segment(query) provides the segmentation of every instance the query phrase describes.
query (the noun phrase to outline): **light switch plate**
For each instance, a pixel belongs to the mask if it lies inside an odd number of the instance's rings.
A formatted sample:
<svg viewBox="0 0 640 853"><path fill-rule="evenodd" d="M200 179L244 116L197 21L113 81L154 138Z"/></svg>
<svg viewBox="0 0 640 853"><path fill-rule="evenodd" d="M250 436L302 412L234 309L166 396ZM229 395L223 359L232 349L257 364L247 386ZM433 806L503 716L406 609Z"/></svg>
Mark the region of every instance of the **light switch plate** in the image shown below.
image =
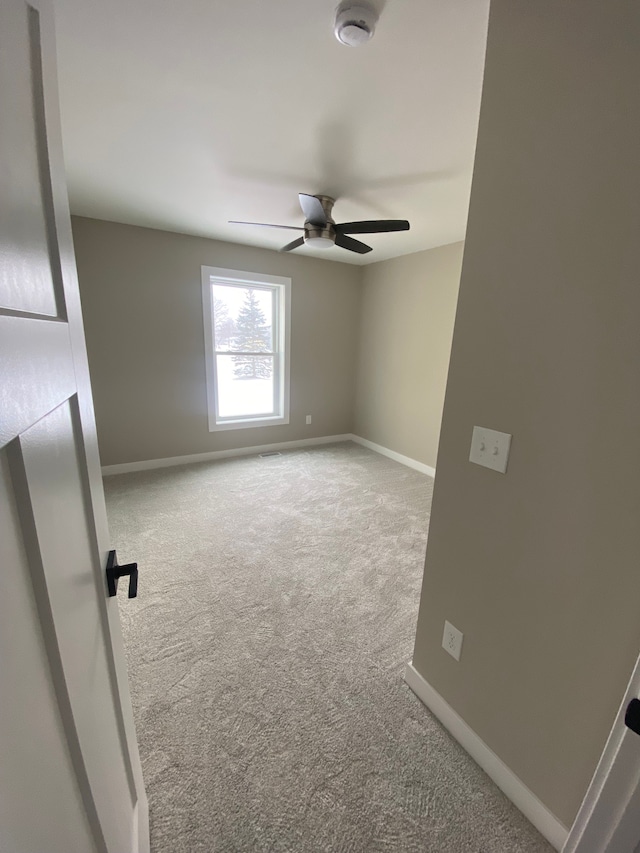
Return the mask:
<svg viewBox="0 0 640 853"><path fill-rule="evenodd" d="M469 461L502 473L506 474L512 435L486 428L474 426Z"/></svg>

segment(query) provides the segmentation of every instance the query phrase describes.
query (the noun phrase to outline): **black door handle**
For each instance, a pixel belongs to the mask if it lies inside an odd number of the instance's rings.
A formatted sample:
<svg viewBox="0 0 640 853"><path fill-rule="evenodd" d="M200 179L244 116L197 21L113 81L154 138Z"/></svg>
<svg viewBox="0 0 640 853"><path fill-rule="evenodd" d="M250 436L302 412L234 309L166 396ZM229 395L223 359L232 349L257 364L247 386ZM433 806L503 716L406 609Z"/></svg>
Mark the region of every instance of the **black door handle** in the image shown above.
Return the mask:
<svg viewBox="0 0 640 853"><path fill-rule="evenodd" d="M636 698L633 698L627 707L625 715L625 725L631 730L637 734L640 734L640 700Z"/></svg>
<svg viewBox="0 0 640 853"><path fill-rule="evenodd" d="M116 550L111 550L108 556L106 572L108 592L110 597L116 596L119 578L124 576L129 575L129 583L128 598L133 598L137 597L138 578L138 572L137 563L132 563L121 566L118 565L117 561Z"/></svg>

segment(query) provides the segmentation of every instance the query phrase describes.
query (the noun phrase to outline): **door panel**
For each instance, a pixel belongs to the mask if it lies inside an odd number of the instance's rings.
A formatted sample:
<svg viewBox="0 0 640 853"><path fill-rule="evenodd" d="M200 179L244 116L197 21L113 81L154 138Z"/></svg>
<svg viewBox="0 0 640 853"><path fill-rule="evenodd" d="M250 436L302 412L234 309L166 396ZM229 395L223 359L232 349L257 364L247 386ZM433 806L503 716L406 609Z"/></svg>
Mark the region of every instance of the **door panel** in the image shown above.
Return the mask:
<svg viewBox="0 0 640 853"><path fill-rule="evenodd" d="M0 150L7 152L20 151L20 157L14 159L4 175L2 184L3 202L0 206L0 305L6 308L57 317L60 292L60 266L55 243L49 232L51 218L52 193L47 152L48 147L45 127L39 11L31 5L10 3L3 11L3 30L5 35L0 53L0 79L11 82L10 86L4 83L1 91L3 120L0 124Z"/></svg>
<svg viewBox="0 0 640 853"><path fill-rule="evenodd" d="M0 618L0 697L0 827L0 851L46 851L50 853L92 853L96 850L71 762L64 730L59 712L33 590L7 457L7 450L0 452L0 599L4 610L14 615L12 619Z"/></svg>
<svg viewBox="0 0 640 853"><path fill-rule="evenodd" d="M25 538L42 620L55 624L56 645L65 681L58 688L67 694L63 700L71 709L71 718L63 717L69 740L79 754L94 803L101 811L101 824L108 850L130 850L132 826L124 817L134 815L135 789L129 764L118 759L122 756L121 732L105 642L106 615L99 603L106 593L95 538L92 534L90 507L81 468L80 443L77 436L79 423L74 397L45 416L19 437L19 458L17 450L11 459L15 480L21 487L20 515Z"/></svg>

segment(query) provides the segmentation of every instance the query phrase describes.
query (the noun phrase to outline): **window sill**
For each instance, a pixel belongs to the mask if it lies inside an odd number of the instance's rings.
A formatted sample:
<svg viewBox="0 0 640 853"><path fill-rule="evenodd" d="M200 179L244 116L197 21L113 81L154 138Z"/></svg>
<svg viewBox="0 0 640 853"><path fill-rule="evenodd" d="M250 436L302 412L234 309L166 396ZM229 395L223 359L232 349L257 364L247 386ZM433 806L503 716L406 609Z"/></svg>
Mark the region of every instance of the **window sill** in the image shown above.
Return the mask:
<svg viewBox="0 0 640 853"><path fill-rule="evenodd" d="M234 421L226 421L219 423L209 422L209 432L225 430L235 430L249 428L263 427L289 424L289 416L285 417L263 417L252 419L242 419Z"/></svg>

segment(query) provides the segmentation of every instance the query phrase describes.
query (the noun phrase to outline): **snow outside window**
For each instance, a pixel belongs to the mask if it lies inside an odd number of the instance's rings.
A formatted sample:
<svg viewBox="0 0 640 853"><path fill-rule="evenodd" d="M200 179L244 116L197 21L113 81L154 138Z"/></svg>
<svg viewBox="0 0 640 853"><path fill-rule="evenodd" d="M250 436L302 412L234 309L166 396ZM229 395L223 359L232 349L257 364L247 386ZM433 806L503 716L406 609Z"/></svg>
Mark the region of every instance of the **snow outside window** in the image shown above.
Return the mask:
<svg viewBox="0 0 640 853"><path fill-rule="evenodd" d="M257 426L289 423L289 375L290 279L245 272L202 266L202 274L209 430L234 429Z"/></svg>

